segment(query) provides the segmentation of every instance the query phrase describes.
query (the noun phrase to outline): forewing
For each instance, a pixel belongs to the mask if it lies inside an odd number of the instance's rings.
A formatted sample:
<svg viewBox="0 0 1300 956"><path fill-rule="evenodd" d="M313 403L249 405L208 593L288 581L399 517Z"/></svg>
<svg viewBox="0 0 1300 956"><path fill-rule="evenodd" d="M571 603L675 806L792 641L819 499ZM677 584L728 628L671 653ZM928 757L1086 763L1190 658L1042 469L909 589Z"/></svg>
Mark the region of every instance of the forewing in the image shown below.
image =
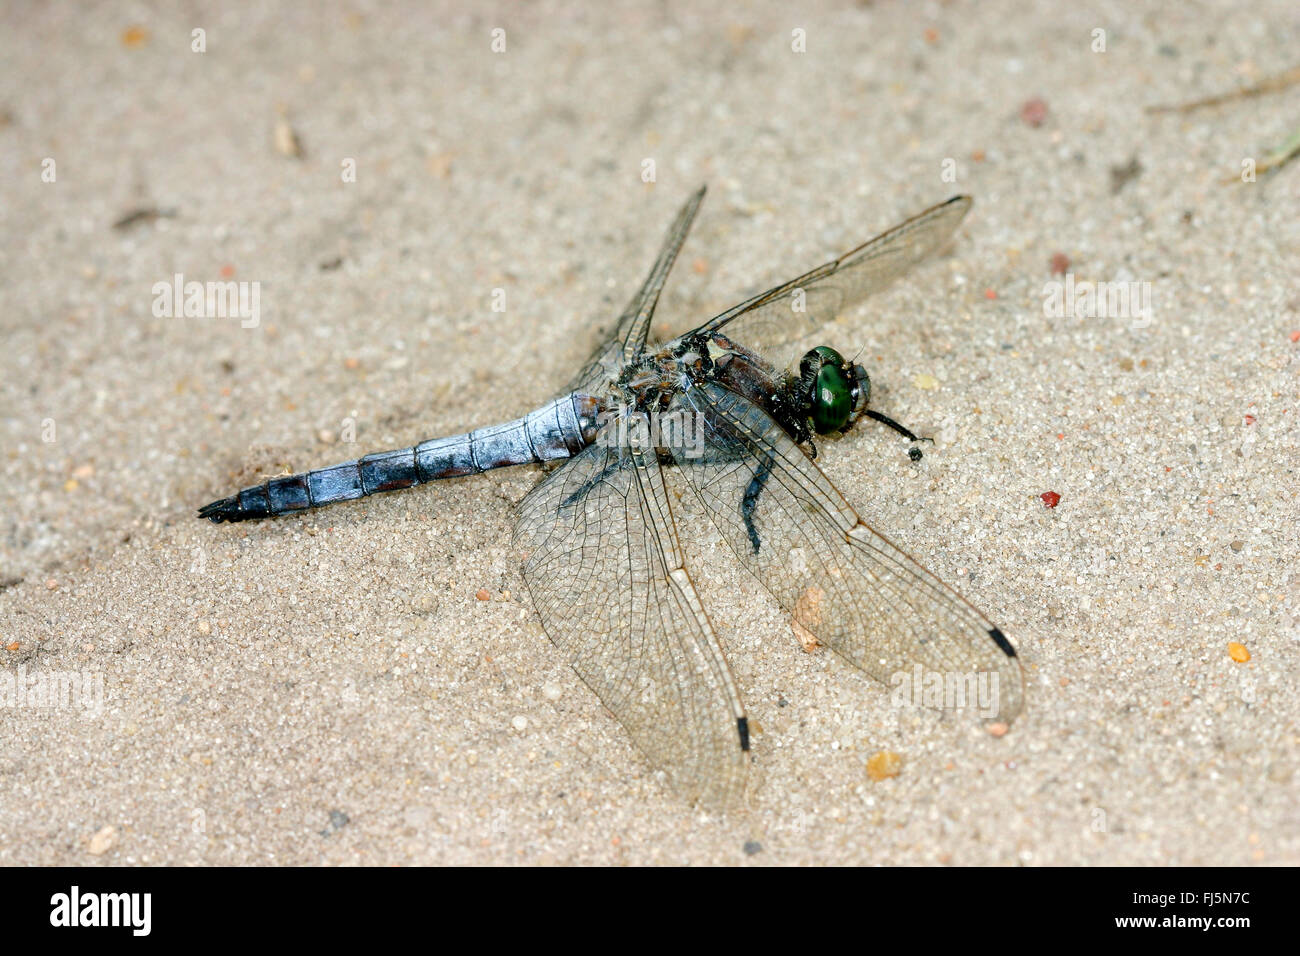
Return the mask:
<svg viewBox="0 0 1300 956"><path fill-rule="evenodd" d="M639 356L645 344L652 319L663 286L690 229L706 190L702 186L681 208L664 239L659 255L641 288L628 304L608 338L602 342L588 362L565 390L586 394L603 393L605 383L612 378L616 378L622 367Z"/></svg>
<svg viewBox="0 0 1300 956"><path fill-rule="evenodd" d="M920 261L944 246L973 204L968 196L956 196L898 225L835 260L727 310L704 325L701 330L716 331L725 329L725 334L750 347L764 352L809 334L851 306L881 290Z"/></svg>
<svg viewBox="0 0 1300 956"><path fill-rule="evenodd" d="M888 540L864 523L821 471L768 414L744 398L710 382L688 392L690 402L703 419L705 452L698 458L678 454L678 467L731 547L799 625L843 657L882 682L895 683L899 673L915 679L915 666L972 690L982 687L987 696L966 702L986 720L1010 723L1022 709L1023 677L1013 646L984 616Z"/></svg>
<svg viewBox="0 0 1300 956"><path fill-rule="evenodd" d="M743 791L749 733L736 687L695 589L685 571L659 465L654 457L594 443L546 478L522 502L515 541L527 552L524 574L547 633L583 679L627 730L637 746L689 800L712 805L732 803Z"/></svg>

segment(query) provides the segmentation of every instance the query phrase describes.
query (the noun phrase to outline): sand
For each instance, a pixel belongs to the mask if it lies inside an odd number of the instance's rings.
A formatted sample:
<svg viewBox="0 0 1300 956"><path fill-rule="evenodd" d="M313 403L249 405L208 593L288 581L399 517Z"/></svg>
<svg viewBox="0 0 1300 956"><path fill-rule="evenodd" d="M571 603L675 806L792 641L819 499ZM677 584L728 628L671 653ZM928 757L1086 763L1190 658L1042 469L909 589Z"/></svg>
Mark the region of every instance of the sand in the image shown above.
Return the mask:
<svg viewBox="0 0 1300 956"><path fill-rule="evenodd" d="M1297 364L1300 165L1242 184L1238 173L1296 131L1295 88L1187 113L1147 114L1145 107L1227 92L1295 67L1300 15L1293 2L1196 4L822 4L795 15L774 4L740 11L686 4L327 7L254 2L195 17L169 7L8 6L0 36L0 138L6 174L0 201L0 468L0 672L16 685L85 675L85 695L50 707L33 695L0 709L0 864L1298 864L1297 745ZM827 328L826 341L863 355L877 408L936 439L918 465L885 429L861 428L825 448L819 462L863 516L982 608L1021 646L1029 706L1001 739L961 716L892 706L889 692L824 651L805 652L773 601L710 540L690 545L704 595L755 724L753 802L729 813L694 811L672 793L543 635L510 542L512 508L539 478L532 467L449 481L284 520L219 527L194 519L196 507L283 467L301 470L518 416L556 393L639 283L678 204L702 182L711 190L660 307L660 332L677 333L959 191L976 201L950 252ZM259 321L155 315L154 283L257 281ZM1151 296L1148 314L1047 315L1054 261L1077 281L1135 282ZM896 776L873 780L868 760L897 753Z"/></svg>

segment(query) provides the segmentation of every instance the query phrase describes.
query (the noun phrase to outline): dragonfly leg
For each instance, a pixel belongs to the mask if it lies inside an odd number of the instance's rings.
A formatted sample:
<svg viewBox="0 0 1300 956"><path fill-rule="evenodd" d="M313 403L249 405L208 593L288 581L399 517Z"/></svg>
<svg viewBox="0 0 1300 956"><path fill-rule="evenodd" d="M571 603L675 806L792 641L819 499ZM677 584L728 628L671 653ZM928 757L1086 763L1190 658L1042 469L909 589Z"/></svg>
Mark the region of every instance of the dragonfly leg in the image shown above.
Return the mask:
<svg viewBox="0 0 1300 956"><path fill-rule="evenodd" d="M586 480L574 491L563 499L560 508L567 508L580 501L594 488L607 480L625 467L621 456L615 456L601 470Z"/></svg>
<svg viewBox="0 0 1300 956"><path fill-rule="evenodd" d="M913 442L928 441L934 443L932 439L920 437L904 426L893 419L875 410L869 409L865 412L867 417L883 424L897 432ZM918 461L923 457L919 449L913 448L908 451L909 458L913 461Z"/></svg>
<svg viewBox="0 0 1300 956"><path fill-rule="evenodd" d="M765 456L752 477L743 495L741 503L741 513L754 554L758 554L761 546L761 540L753 520L753 514L757 506L758 498L765 486L771 474L772 462L770 456Z"/></svg>

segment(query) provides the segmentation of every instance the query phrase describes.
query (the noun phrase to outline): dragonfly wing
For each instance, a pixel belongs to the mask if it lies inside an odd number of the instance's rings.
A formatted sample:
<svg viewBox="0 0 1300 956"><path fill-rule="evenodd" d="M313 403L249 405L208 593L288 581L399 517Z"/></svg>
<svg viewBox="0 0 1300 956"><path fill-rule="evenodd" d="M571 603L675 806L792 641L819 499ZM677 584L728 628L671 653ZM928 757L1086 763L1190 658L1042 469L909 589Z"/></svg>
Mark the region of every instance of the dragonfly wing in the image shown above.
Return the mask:
<svg viewBox="0 0 1300 956"><path fill-rule="evenodd" d="M939 249L949 240L973 203L969 196L956 196L904 222L838 258L799 277L732 307L702 326L700 331L726 330L726 334L752 348L765 351L810 334L848 308L885 287L916 264Z"/></svg>
<svg viewBox="0 0 1300 956"><path fill-rule="evenodd" d="M688 234L706 190L702 186L681 208L664 239L659 255L644 283L622 314L609 338L603 342L565 391L590 394L603 392L602 386L612 378L616 378L624 366L638 357L644 347L654 312L665 281Z"/></svg>
<svg viewBox="0 0 1300 956"><path fill-rule="evenodd" d="M936 673L975 692L977 699L966 703L987 720L1011 723L1023 706L1023 678L1013 645L983 615L892 543L864 523L820 469L764 410L716 383L706 383L682 397L700 414L704 428L703 455L695 458L676 453L679 469L736 555L772 593L797 624L846 659L880 681L895 683L897 674Z"/></svg>
<svg viewBox="0 0 1300 956"><path fill-rule="evenodd" d="M685 569L657 457L596 443L588 447L540 483L522 502L515 540L528 554L523 572L546 630L577 672L627 730L637 746L690 801L725 806L743 793L748 754L748 726L734 681L698 595Z"/></svg>

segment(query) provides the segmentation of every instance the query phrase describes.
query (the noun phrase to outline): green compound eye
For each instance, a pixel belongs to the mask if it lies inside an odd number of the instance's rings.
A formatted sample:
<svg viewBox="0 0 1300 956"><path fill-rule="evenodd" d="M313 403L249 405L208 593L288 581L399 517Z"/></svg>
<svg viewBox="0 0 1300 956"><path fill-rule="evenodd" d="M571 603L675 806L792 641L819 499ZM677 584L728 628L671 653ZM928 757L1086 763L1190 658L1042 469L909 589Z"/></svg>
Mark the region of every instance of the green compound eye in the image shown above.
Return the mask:
<svg viewBox="0 0 1300 956"><path fill-rule="evenodd" d="M851 413L853 403L851 383L840 364L823 364L817 374L814 385L810 415L814 429L819 434L826 434L843 429Z"/></svg>

